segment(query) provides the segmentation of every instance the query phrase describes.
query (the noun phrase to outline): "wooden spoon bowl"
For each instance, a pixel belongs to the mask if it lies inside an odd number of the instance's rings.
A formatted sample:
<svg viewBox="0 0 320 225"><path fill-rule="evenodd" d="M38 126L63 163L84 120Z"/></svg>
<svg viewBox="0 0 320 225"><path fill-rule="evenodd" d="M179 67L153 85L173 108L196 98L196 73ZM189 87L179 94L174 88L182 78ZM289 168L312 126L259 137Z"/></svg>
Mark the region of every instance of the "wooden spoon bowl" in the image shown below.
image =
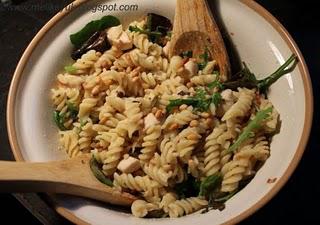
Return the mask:
<svg viewBox="0 0 320 225"><path fill-rule="evenodd" d="M173 33L171 43L170 56L179 55L183 52L192 50L194 56L200 56L207 50L209 51L211 58L217 61L218 67L220 74L220 80L226 81L230 74L230 65L228 55L219 29L214 19L209 10L205 0L177 0L177 4L176 9L173 29Z"/></svg>

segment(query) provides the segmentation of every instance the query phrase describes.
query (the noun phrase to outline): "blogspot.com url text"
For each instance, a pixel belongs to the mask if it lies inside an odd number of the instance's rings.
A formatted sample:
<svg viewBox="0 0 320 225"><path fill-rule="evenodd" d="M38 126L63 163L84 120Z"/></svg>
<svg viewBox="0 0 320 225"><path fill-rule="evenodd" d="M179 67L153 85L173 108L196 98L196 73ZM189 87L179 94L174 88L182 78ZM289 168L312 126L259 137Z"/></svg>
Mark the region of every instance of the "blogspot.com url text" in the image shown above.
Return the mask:
<svg viewBox="0 0 320 225"><path fill-rule="evenodd" d="M127 12L132 11L136 11L140 10L138 4L119 4L115 3L111 4L100 4L92 6L93 5L89 6L84 4L76 7L73 2L69 6L64 6L58 3L56 4L49 4L51 3L46 4L42 4L38 3L40 4L26 5L8 5L4 7L0 7L0 11L4 10L7 11L28 11L39 12L43 11L50 12L55 12L59 11L62 12L67 11L71 11L75 8L85 8L85 10L90 11L93 13L101 12L102 13L107 12L120 11Z"/></svg>

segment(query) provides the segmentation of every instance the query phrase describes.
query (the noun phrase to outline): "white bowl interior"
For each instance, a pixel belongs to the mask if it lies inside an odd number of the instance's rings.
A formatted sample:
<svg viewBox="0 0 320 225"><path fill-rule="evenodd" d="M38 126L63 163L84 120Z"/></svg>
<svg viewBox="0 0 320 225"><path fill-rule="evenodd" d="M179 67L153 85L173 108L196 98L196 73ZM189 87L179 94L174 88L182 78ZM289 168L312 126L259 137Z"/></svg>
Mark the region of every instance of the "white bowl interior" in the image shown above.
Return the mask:
<svg viewBox="0 0 320 225"><path fill-rule="evenodd" d="M109 1L99 1L99 4L136 4L140 7L138 11L126 12L115 11L103 13L99 12L93 13L86 8L94 3L86 3L80 8L76 9L57 23L44 37L36 47L23 72L22 78L19 84L15 108L15 127L18 138L18 142L25 160L30 161L47 161L64 158L65 154L58 149L58 131L52 120L52 109L49 97L51 86L56 78L56 74L62 70L65 65L71 63L70 54L72 47L69 40L69 36L90 21L99 18L104 15L111 14L119 17L123 23L136 19L149 12L158 13L173 19L175 5L175 1L169 0L156 1L146 0L125 1L127 0ZM100 204L79 198L60 196L58 205L66 208L81 219L90 223L99 224L111 223L116 224L164 224L191 224L195 223L212 225L222 223L238 215L256 203L271 190L276 183L267 184L268 178L279 178L283 175L293 158L303 131L304 119L306 115L305 108L305 93L300 71L297 69L273 85L269 96L277 109L280 113L282 122L281 132L274 137L271 148L271 156L249 185L227 202L225 211L211 211L204 215L197 214L175 219L148 220L135 218L128 214L115 211ZM258 74L266 75L271 73L291 55L290 49L279 33L262 17L257 13L239 1L229 0L219 0L217 5L225 25L229 33L234 33L231 37L243 61L247 62L251 69Z"/></svg>

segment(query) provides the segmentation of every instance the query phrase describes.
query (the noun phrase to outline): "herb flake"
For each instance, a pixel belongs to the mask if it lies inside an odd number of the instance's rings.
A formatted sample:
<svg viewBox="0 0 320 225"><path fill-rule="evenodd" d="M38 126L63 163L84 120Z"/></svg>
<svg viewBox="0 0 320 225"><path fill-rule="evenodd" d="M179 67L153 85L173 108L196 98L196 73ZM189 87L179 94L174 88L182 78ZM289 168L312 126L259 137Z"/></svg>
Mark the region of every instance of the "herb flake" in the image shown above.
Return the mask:
<svg viewBox="0 0 320 225"><path fill-rule="evenodd" d="M61 113L58 111L54 111L53 114L53 119L55 123L61 131L64 131L68 129L64 126L65 118L65 114L63 113L59 114Z"/></svg>
<svg viewBox="0 0 320 225"><path fill-rule="evenodd" d="M137 32L142 34L146 34L149 38L150 39L154 41L152 42L157 42L157 40L159 40L162 36L163 34L159 31L151 31L147 29L142 29L136 26L130 26L129 29L130 32Z"/></svg>
<svg viewBox="0 0 320 225"><path fill-rule="evenodd" d="M68 65L70 66L65 66L64 68L67 73L71 73L71 74L77 71L77 68L72 65Z"/></svg>
<svg viewBox="0 0 320 225"><path fill-rule="evenodd" d="M67 109L70 114L70 116L72 119L76 119L78 114L78 109L75 105L74 103L68 102L67 103Z"/></svg>
<svg viewBox="0 0 320 225"><path fill-rule="evenodd" d="M211 193L220 185L222 181L222 177L221 174L217 173L215 174L205 178L201 183L200 188L199 196L207 196Z"/></svg>
<svg viewBox="0 0 320 225"><path fill-rule="evenodd" d="M166 108L168 112L171 112L174 108L182 105L185 104L189 106L193 106L195 110L202 111L200 112L208 111L210 107L211 104L213 104L217 107L220 103L222 99L221 94L219 93L214 93L212 96L208 97L206 91L203 89L198 89L195 96L185 99L179 99L171 100L170 99L169 104Z"/></svg>

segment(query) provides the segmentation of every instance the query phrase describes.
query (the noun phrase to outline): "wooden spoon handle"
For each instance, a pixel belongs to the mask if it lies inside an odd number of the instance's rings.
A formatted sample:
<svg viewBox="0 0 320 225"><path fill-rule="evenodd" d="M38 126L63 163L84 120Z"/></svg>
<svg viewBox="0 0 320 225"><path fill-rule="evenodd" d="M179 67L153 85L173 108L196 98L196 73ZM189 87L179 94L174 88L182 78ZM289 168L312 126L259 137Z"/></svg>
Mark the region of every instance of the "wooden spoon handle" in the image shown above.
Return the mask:
<svg viewBox="0 0 320 225"><path fill-rule="evenodd" d="M32 163L14 162L10 162L0 161L0 191L3 192L57 192L64 193L63 184L67 180L62 176L60 167L54 165L58 163Z"/></svg>
<svg viewBox="0 0 320 225"><path fill-rule="evenodd" d="M205 0L177 0L177 5L174 23L174 28L175 28L180 31L178 32L200 31L206 31L206 28L211 24L208 24L207 16L209 12L206 7L206 3Z"/></svg>
<svg viewBox="0 0 320 225"><path fill-rule="evenodd" d="M36 192L59 193L81 196L106 202L119 205L130 205L136 198L129 194L120 192L106 185L99 182L94 176L90 169L89 160L90 162L90 155L85 155L69 160L41 163L10 162L0 161L0 192Z"/></svg>

